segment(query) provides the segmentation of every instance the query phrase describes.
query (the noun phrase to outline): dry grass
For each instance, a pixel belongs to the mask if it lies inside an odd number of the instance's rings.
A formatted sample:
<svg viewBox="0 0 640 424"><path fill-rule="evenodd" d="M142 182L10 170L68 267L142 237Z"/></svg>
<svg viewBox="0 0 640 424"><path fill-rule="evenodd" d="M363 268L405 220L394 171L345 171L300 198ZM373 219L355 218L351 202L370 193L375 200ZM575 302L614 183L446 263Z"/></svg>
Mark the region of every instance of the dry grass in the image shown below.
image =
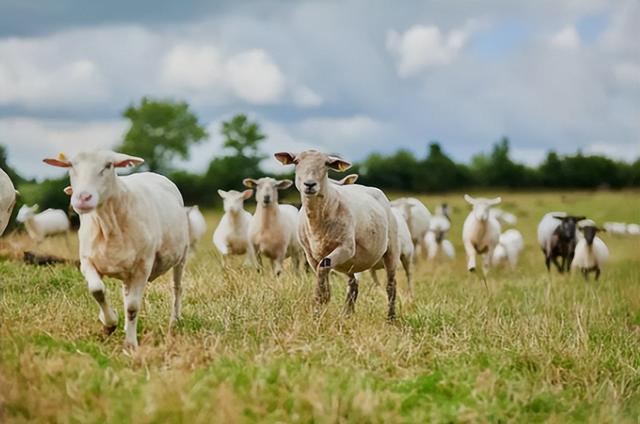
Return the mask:
<svg viewBox="0 0 640 424"><path fill-rule="evenodd" d="M400 278L399 320L394 325L385 322L385 291L364 279L354 316L341 315L346 288L344 278L332 277L332 302L320 317L313 316L313 278L288 272L281 279L236 268L223 269L207 237L188 267L182 323L169 333L170 283L166 276L149 286L139 326L141 346L137 352L124 352L122 328L109 337L101 335L96 306L79 272L71 266L37 268L10 261L0 262L0 421L5 422L50 421L75 422L386 422L465 421L638 422L640 414L640 238L605 236L613 255L600 283L586 283L578 277L547 276L535 238L535 225L544 211L559 209L585 213L596 220L640 221L639 192L568 194L507 193L505 208L518 214L527 245L519 269L491 272L487 288L474 276L466 275L459 238L461 224L467 209L459 195L426 198L429 207L446 198L453 206L454 231L451 237L459 256L454 263L418 265L414 300L408 299L403 274ZM61 254L67 251L63 237L40 246L39 252ZM2 244L5 251L29 245L21 236L12 236ZM121 305L120 282L108 282L111 302ZM218 216L209 215L211 225Z"/></svg>

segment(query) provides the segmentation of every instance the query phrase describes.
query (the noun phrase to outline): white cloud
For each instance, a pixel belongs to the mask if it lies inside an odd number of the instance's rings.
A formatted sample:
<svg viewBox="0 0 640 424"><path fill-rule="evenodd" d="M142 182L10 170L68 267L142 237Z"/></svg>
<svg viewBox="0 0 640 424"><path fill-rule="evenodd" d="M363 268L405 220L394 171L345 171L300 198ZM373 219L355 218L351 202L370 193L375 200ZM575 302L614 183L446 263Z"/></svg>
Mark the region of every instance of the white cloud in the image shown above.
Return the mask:
<svg viewBox="0 0 640 424"><path fill-rule="evenodd" d="M181 44L174 47L165 55L161 72L161 79L167 84L173 87L193 91L207 90L213 88L220 80L224 78L224 69L223 60L218 50L211 46L194 46L186 44Z"/></svg>
<svg viewBox="0 0 640 424"><path fill-rule="evenodd" d="M230 85L235 93L241 98L251 103L259 104L274 103L278 102L282 97L285 87L285 78L280 70L265 51L260 49L253 49L234 56L229 59L226 65L226 70Z"/></svg>
<svg viewBox="0 0 640 424"><path fill-rule="evenodd" d="M0 119L0 142L8 147L10 163L20 174L31 177L56 176L61 174L60 170L42 164L42 158L49 156L54 156L61 152L72 155L80 151L87 151L101 149L111 149L121 141L128 124L122 120L101 122L82 122L66 120L55 120L18 117Z"/></svg>
<svg viewBox="0 0 640 424"><path fill-rule="evenodd" d="M640 89L640 64L627 62L614 65L613 72L615 77L618 82L624 85L628 85L630 88L635 87L636 89Z"/></svg>
<svg viewBox="0 0 640 424"><path fill-rule="evenodd" d="M581 43L579 34L574 26L567 26L555 34L551 37L550 41L552 45L559 48L570 49L581 47L580 46Z"/></svg>
<svg viewBox="0 0 640 424"><path fill-rule="evenodd" d="M16 39L0 40L0 105L23 105L29 107L66 107L106 101L110 97L107 83L99 67L91 60L78 54L56 56L57 44L51 40L41 39L26 40Z"/></svg>
<svg viewBox="0 0 640 424"><path fill-rule="evenodd" d="M387 32L387 49L396 57L398 74L403 77L414 75L431 67L437 67L450 64L456 57L464 45L469 35L469 31L462 29L452 30L446 35L436 26L430 26L414 25L403 33L399 33L394 30Z"/></svg>
<svg viewBox="0 0 640 424"><path fill-rule="evenodd" d="M295 104L304 107L314 107L322 105L324 101L322 97L314 91L308 87L304 86L297 86L292 91L292 99Z"/></svg>

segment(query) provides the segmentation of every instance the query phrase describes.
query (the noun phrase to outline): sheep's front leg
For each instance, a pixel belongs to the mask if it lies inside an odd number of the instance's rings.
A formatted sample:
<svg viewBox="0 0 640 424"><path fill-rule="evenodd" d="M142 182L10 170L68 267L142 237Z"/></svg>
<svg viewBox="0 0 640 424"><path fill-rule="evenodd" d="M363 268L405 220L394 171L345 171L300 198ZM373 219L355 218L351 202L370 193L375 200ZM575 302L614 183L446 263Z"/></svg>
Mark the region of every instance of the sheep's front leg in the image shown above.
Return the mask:
<svg viewBox="0 0 640 424"><path fill-rule="evenodd" d="M94 266L87 260L84 259L81 262L81 271L87 282L89 290L99 305L100 307L99 319L103 325L106 334L110 334L117 328L118 317L116 312L108 303L106 295L106 288L100 276Z"/></svg>
<svg viewBox="0 0 640 424"><path fill-rule="evenodd" d="M601 271L599 267L596 267L595 272L595 280L598 281L601 273Z"/></svg>
<svg viewBox="0 0 640 424"><path fill-rule="evenodd" d="M245 263L250 265L252 267L257 268L259 267L258 262L256 258L256 253L254 247L252 243L248 243L247 246L246 256Z"/></svg>
<svg viewBox="0 0 640 424"><path fill-rule="evenodd" d="M468 271L473 272L475 271L476 267L476 252L475 248L471 242L469 241L464 241L464 247L468 260Z"/></svg>
<svg viewBox="0 0 640 424"><path fill-rule="evenodd" d="M490 248L487 252L483 254L483 271L486 275L489 271L491 267L491 261L493 256L494 250L494 248Z"/></svg>

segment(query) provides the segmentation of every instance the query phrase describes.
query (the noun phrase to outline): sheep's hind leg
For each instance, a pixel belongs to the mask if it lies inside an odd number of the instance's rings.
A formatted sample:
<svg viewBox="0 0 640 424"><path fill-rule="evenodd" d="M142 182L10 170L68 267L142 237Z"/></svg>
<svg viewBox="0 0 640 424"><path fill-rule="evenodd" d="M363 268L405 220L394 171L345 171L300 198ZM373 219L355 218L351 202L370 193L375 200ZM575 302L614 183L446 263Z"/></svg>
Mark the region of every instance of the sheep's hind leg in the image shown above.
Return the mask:
<svg viewBox="0 0 640 424"><path fill-rule="evenodd" d="M595 280L598 281L601 273L601 271L599 267L596 267L595 270Z"/></svg>
<svg viewBox="0 0 640 424"><path fill-rule="evenodd" d="M173 303L173 308L171 317L170 321L170 325L174 325L181 317L181 307L182 287L181 283L184 272L185 260L183 260L173 268L173 288L174 292Z"/></svg>
<svg viewBox="0 0 640 424"><path fill-rule="evenodd" d="M384 265L387 275L387 284L386 288L388 299L388 320L393 321L396 317L395 305L396 299L396 259L392 253L388 251L383 257Z"/></svg>
<svg viewBox="0 0 640 424"><path fill-rule="evenodd" d="M357 299L358 293L358 281L355 274L349 274L348 286L348 290L346 299L345 308L346 313L353 313L355 309L355 303Z"/></svg>
<svg viewBox="0 0 640 424"><path fill-rule="evenodd" d="M401 255L400 259L406 275L408 287L409 292L410 296L413 296L413 291L412 276L411 269L412 261L411 257L407 257L406 255Z"/></svg>

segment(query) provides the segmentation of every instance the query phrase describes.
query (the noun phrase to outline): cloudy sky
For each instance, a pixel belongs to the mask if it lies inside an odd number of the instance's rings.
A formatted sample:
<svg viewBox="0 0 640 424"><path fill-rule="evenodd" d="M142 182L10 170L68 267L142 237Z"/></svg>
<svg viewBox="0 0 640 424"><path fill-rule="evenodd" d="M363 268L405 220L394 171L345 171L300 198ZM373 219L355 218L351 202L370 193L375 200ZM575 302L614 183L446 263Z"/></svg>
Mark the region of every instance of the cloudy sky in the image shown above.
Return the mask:
<svg viewBox="0 0 640 424"><path fill-rule="evenodd" d="M504 134L511 138L515 159L536 164L547 150L596 152L630 160L640 155L640 0L576 0L500 1L496 0L420 1L391 2L382 0L334 1L162 1L0 0L0 143L8 146L11 164L27 175L39 177L58 173L40 164L42 156L117 145L127 127L120 115L125 106L145 95L188 101L211 133L211 140L193 150L192 159L183 165L195 171L203 169L213 156L220 153L219 122L241 111L259 120L268 136L264 151L299 150L313 146L357 161L372 151L390 152L402 147L423 155L430 140L440 140L446 151L459 160L468 160L473 153L487 149Z"/></svg>

